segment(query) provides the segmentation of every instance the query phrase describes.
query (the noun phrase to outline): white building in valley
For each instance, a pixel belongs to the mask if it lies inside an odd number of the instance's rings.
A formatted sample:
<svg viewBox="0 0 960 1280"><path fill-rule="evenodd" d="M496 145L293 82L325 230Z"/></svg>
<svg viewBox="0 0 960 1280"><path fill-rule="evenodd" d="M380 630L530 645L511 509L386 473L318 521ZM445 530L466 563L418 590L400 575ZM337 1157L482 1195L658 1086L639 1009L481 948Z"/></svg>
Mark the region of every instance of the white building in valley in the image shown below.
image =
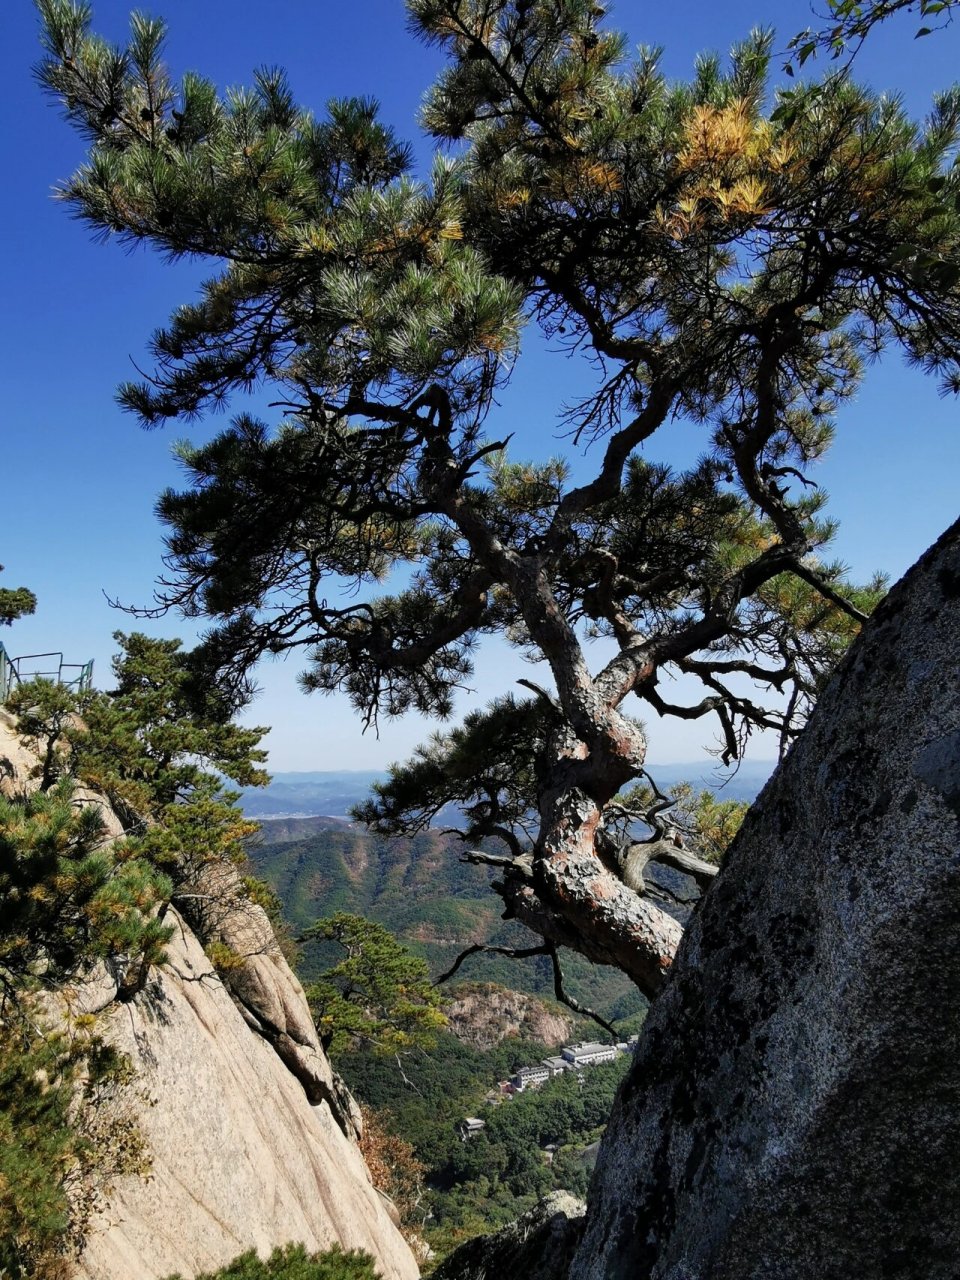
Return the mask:
<svg viewBox="0 0 960 1280"><path fill-rule="evenodd" d="M619 1054L616 1045L605 1045L595 1042L582 1042L573 1046L565 1047L561 1050L562 1057L575 1069L614 1061Z"/></svg>
<svg viewBox="0 0 960 1280"><path fill-rule="evenodd" d="M551 1073L545 1064L522 1067L513 1075L511 1079L515 1089L520 1093L529 1087L537 1087L548 1079Z"/></svg>

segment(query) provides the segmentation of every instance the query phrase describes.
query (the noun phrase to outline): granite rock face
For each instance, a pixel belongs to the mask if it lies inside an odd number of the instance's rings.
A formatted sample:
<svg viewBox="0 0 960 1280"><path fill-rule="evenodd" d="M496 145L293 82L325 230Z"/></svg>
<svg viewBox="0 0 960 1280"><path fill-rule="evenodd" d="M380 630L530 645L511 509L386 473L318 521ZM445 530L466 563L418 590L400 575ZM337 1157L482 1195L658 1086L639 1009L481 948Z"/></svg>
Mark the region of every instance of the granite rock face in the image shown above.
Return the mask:
<svg viewBox="0 0 960 1280"><path fill-rule="evenodd" d="M573 1019L535 997L506 989L490 982L460 988L444 1008L449 1030L464 1043L486 1050L500 1043L507 1037L520 1036L537 1040L551 1048L571 1040L574 1026Z"/></svg>
<svg viewBox="0 0 960 1280"><path fill-rule="evenodd" d="M432 1274L432 1280L558 1280L565 1275L582 1230L585 1205L566 1192L554 1192L515 1222L493 1234L469 1240L452 1253Z"/></svg>
<svg viewBox="0 0 960 1280"><path fill-rule="evenodd" d="M239 1011L251 1030L270 1044L286 1067L300 1082L311 1104L325 1103L350 1140L361 1137L362 1123L359 1107L333 1071L319 1040L302 986L286 962L265 911L246 897L236 867L216 864L203 870L198 878L198 897L206 903L194 922L203 938L225 944L244 963L227 971L224 979Z"/></svg>
<svg viewBox="0 0 960 1280"><path fill-rule="evenodd" d="M717 879L688 928L666 987L654 1005L601 1147L583 1239L569 1273L576 1280L955 1280L960 1256L960 1025L955 1004L960 982L960 523L947 532L887 597L823 695L811 723L750 813Z"/></svg>
<svg viewBox="0 0 960 1280"><path fill-rule="evenodd" d="M110 1040L128 1055L137 1072L135 1088L146 1097L136 1113L152 1160L148 1181L132 1176L120 1179L108 1196L106 1210L95 1224L78 1269L78 1280L155 1280L176 1272L188 1276L217 1268L251 1247L267 1255L275 1245L299 1241L313 1251L337 1243L371 1252L385 1280L415 1280L419 1267L391 1219L388 1207L370 1182L361 1154L326 1101L311 1104L300 1080L287 1067L268 1039L254 1032L214 971L191 930L171 911L177 931L168 949L168 962L131 1004L112 1007L107 1025Z"/></svg>
<svg viewBox="0 0 960 1280"><path fill-rule="evenodd" d="M267 1256L275 1246L296 1242L318 1251L337 1243L372 1253L383 1280L416 1280L420 1269L393 1220L393 1206L374 1188L354 1138L359 1125L358 1108L331 1068L316 1036L302 988L283 957L263 909L240 898L233 869L211 871L202 887L227 905L210 931L245 959L242 967L231 970L231 989L218 977L190 925L171 908L165 919L176 926L164 966L153 970L145 989L128 1003L116 1003L116 983L102 970L73 995L76 1009L102 1010L102 1033L127 1055L137 1074L123 1105L135 1115L151 1161L148 1177L124 1176L106 1193L104 1209L94 1221L74 1280L156 1280L177 1272L187 1277L221 1267L252 1247ZM12 718L0 711L0 774L9 793L29 786L35 759L18 743ZM109 836L120 834L120 824L100 795L80 791L79 797L102 808Z"/></svg>

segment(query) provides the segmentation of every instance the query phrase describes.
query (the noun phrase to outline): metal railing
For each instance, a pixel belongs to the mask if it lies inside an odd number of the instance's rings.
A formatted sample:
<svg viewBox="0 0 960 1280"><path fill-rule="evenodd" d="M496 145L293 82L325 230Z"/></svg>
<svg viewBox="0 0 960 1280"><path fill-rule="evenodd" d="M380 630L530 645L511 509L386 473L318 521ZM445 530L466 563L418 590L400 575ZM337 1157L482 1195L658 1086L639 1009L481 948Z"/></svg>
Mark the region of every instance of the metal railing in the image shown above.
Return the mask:
<svg viewBox="0 0 960 1280"><path fill-rule="evenodd" d="M56 651L11 657L0 642L0 703L5 702L17 686L34 678L44 678L82 694L92 687L94 660L83 663L66 663L63 659L63 653ZM27 666L36 663L43 663L43 666Z"/></svg>

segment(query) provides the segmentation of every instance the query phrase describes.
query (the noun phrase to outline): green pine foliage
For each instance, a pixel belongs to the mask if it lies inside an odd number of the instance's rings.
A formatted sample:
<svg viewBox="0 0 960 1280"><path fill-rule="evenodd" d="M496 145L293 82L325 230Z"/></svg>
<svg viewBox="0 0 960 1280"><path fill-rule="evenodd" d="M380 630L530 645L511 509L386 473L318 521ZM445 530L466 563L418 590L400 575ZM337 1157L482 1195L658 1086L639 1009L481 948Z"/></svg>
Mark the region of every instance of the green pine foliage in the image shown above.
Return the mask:
<svg viewBox="0 0 960 1280"><path fill-rule="evenodd" d="M234 725L214 693L197 684L191 653L184 652L179 640L152 639L138 633L114 633L121 650L112 663L115 688L84 703L82 726L70 737L75 769L91 784L106 793L115 807L138 817L169 818L177 806L203 798L218 803L228 802L224 778L246 787L263 785L268 777L259 766L267 755L257 744L267 730Z"/></svg>
<svg viewBox="0 0 960 1280"><path fill-rule="evenodd" d="M50 790L10 799L0 793L0 980L7 998L13 1001L38 986L56 990L80 976L95 960L109 958L136 982L145 967L161 962L172 930L155 913L170 898L171 882L142 856L137 841L106 840L103 818L96 804L74 805L74 780L65 777Z"/></svg>
<svg viewBox="0 0 960 1280"><path fill-rule="evenodd" d="M522 549L555 530L549 575L560 606L607 634L623 633L602 566L618 562L625 613L638 633L655 634L734 585L750 618L735 628L738 640L792 638L784 666L803 710L831 653L806 644L801 613L816 601L847 643L876 586L845 612L836 599L859 589L819 553L835 533L816 489L788 498L785 485L828 448L835 412L856 387L863 350L895 331L923 365L944 366L954 304L911 277L918 298L897 322L823 263L823 287L806 286L823 321L782 338L790 353L775 426L737 444L736 404L755 410L756 320L803 288L801 209L817 209L829 183L838 222L867 211L872 238L857 247L865 278L920 234L919 255L941 255L954 226L948 201L926 187L949 149L958 111L946 95L922 137L899 109L844 84L787 128L762 117L772 37L756 34L735 49L729 71L704 58L690 86L669 85L648 52L631 65L593 2L410 0L411 26L446 51L450 63L427 100L423 121L438 138L468 142L459 160L437 158L428 182L412 180L409 155L365 99L332 102L321 120L296 104L280 71L258 71L252 88L223 96L192 72L176 85L162 61L163 22L135 15L126 50L91 35L89 5L40 0L47 54L37 72L92 148L62 197L98 231L227 264L155 339L156 378L121 390L121 401L148 423L197 414L266 378L285 387L293 412L277 432L245 415L205 446L180 446L194 488L160 498L176 575L163 594L166 604L224 620L205 644L205 659L236 697L257 654L303 644L312 650L306 688L345 688L363 714L449 711L452 692L469 673L472 640L486 631L526 632L521 600L481 559L478 520L501 545ZM569 464L513 462L479 431L531 314L551 333L576 337L628 368L570 413L578 440L604 436L625 425L639 406L665 397L651 432L671 408L712 425L711 455L685 475L618 455L624 478L571 497ZM326 575L376 581L401 560L416 570L408 591L337 610L316 589ZM434 491L440 452L475 517L470 533ZM764 716L723 688L731 722L764 723ZM804 548L779 563L768 551L775 540ZM654 680L640 694L661 709Z"/></svg>
<svg viewBox="0 0 960 1280"><path fill-rule="evenodd" d="M40 790L45 791L68 772L67 751L67 734L74 725L87 699L69 687L43 677L36 677L15 686L7 701L7 709L16 717L18 734L25 746L37 755L38 763L33 772Z"/></svg>
<svg viewBox="0 0 960 1280"><path fill-rule="evenodd" d="M9 626L17 619L23 616L31 614L35 611L37 602L35 594L25 587L13 588L0 588L0 626ZM0 573L4 567L0 565Z"/></svg>
<svg viewBox="0 0 960 1280"><path fill-rule="evenodd" d="M391 767L388 781L373 785L374 798L354 809L354 817L385 836L423 830L449 805L456 805L467 821L463 839L472 843L493 836L507 841L517 853L525 840L529 844L536 829L536 815L531 809L531 797L536 794L536 765L551 729L550 709L541 700L519 699L509 694L485 710L469 712L461 725L443 734L434 734L426 745L418 747L408 763Z"/></svg>
<svg viewBox="0 0 960 1280"><path fill-rule="evenodd" d="M269 776L260 768L266 753L257 746L266 729L241 727L231 722L222 701L197 682L191 654L183 650L180 642L117 632L115 637L122 649L113 662L114 690L85 697L80 716L65 732L70 767L84 782L106 795L126 827L135 837L142 857L166 873L172 882L171 900L184 912L204 940L224 904L216 903L206 909L196 894L199 881L212 867L233 866L246 872L245 841L257 828L244 818L228 781L247 787L265 784ZM229 880L241 897L270 895L241 877Z"/></svg>
<svg viewBox="0 0 960 1280"><path fill-rule="evenodd" d="M115 941L119 946L123 929L133 927L138 914L175 900L201 932L216 910L204 911L195 894L199 878L212 867L231 865L246 870L245 842L257 825L245 820L225 779L247 787L265 784L268 775L259 767L266 755L257 745L265 730L234 725L217 695L198 686L190 654L183 651L180 642L117 632L121 651L113 661L114 690L82 692L40 678L18 686L6 705L17 717L20 737L39 757L36 773L40 795L27 799L18 810L27 815L63 782L58 801L61 813L72 778L104 794L124 825L128 838L96 853L96 863L122 859L124 872L109 871L109 885L99 885L90 869L84 882L115 898L99 915L114 922ZM249 876L231 879L239 895L271 899ZM161 951L141 948L140 981ZM86 808L78 819L95 829L99 820L95 808ZM15 835L15 840L30 839L30 831L47 820L41 816ZM132 911L124 914L123 895L128 895ZM113 942L107 941L97 955L107 954ZM162 933L160 923L148 926Z"/></svg>
<svg viewBox="0 0 960 1280"><path fill-rule="evenodd" d="M440 995L433 985L425 962L408 950L382 926L361 917L339 913L328 919L318 921L305 932L303 940L335 943L341 959L308 986L306 993L323 1046L334 1053L350 1044L363 1043L382 1053L395 1053L415 1047L428 1050L435 1042L435 1032L445 1024Z"/></svg>
<svg viewBox="0 0 960 1280"><path fill-rule="evenodd" d="M253 1250L245 1253L223 1268L197 1276L194 1280L376 1280L377 1274L371 1256L359 1251L345 1251L338 1245L324 1252L309 1254L302 1245L295 1244L275 1249L267 1259L262 1259ZM167 1277L167 1280L183 1280L182 1276Z"/></svg>

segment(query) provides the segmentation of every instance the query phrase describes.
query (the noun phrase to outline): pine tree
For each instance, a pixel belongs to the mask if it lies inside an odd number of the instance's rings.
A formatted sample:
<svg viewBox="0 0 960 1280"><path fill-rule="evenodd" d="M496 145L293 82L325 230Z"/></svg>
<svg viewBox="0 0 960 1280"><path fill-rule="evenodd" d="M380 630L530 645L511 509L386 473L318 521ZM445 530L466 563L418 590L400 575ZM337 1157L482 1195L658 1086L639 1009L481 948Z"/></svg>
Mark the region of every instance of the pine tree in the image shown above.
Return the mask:
<svg viewBox="0 0 960 1280"><path fill-rule="evenodd" d="M308 986L306 994L324 1047L335 1052L357 1043L369 1045L377 1051L394 1053L410 1046L428 1047L435 1042L434 1033L446 1023L436 988L432 985L426 963L403 946L390 932L374 921L342 912L318 922L305 931L301 941L334 943L343 954L339 960Z"/></svg>
<svg viewBox="0 0 960 1280"><path fill-rule="evenodd" d="M35 594L23 586L15 589L0 588L0 626L10 625L20 617L31 614L35 611L37 602ZM4 567L0 565L0 573Z"/></svg>
<svg viewBox="0 0 960 1280"><path fill-rule="evenodd" d="M722 61L703 56L689 84L669 84L650 50L632 58L593 0L408 0L413 31L445 50L448 64L423 107L426 129L457 150L439 155L424 181L369 100L333 101L322 119L297 106L281 73L259 71L252 89L221 96L198 74L174 83L162 62L163 24L135 14L129 47L116 50L90 33L89 7L66 0L39 0L47 54L38 74L91 147L62 198L97 231L214 263L215 275L154 339L152 380L122 387L120 400L147 424L199 415L266 381L288 413L275 428L244 414L205 444L179 447L191 486L160 496L170 567L158 604L215 621L194 661L226 699L242 700L261 654L305 651L304 688L346 691L367 723L412 709L443 717L471 672L471 648L487 634L505 635L549 664L551 687L504 700L436 743L383 793L374 817L388 830L412 830L448 799L468 805L472 835L500 838L505 855L474 854L499 864L505 910L537 932L550 955L563 945L626 970L647 993L660 988L680 931L651 898L627 885L619 793L645 775L646 733L631 711L716 721L728 762L758 728L792 741L838 659L883 592L881 579L858 587L827 551L835 530L808 470L824 453L865 361L892 347L955 391L960 385L960 171L949 164L960 130L960 93L939 94L921 127L898 104L838 76L770 98L771 34L755 32ZM525 322L585 357L593 370L558 428L586 458L528 462L509 453L511 422L498 422L496 394L517 358ZM703 459L680 473L649 457L677 419L702 431ZM667 683L678 674L701 682L701 700L671 700ZM592 666L591 637L614 648ZM431 777L429 800L406 784ZM391 570L403 587L377 590ZM365 590L339 597L344 580Z"/></svg>
<svg viewBox="0 0 960 1280"><path fill-rule="evenodd" d="M231 722L214 690L197 691L193 659L178 640L151 639L141 633L114 633L121 650L112 663L115 689L85 695L75 709L81 713L63 728L61 740L70 772L107 797L144 860L167 876L172 884L167 898L185 915L204 942L211 941L224 914L241 907L261 888L240 873L246 869L245 841L258 827L243 816L229 782L244 786L264 786L269 777L260 766L267 754L257 745L266 731L263 727L246 728Z"/></svg>

